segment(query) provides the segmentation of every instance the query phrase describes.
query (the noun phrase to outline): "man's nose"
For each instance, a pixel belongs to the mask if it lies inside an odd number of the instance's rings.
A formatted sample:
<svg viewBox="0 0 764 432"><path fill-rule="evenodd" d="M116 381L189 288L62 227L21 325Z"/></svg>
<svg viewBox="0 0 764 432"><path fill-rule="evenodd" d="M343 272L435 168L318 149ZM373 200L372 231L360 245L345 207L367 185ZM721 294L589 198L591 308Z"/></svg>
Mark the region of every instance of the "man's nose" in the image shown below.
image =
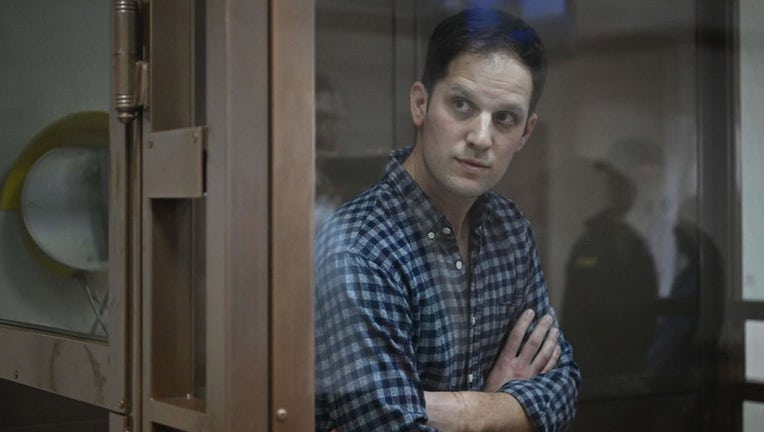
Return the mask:
<svg viewBox="0 0 764 432"><path fill-rule="evenodd" d="M492 116L488 113L483 113L475 117L471 125L471 129L467 138L468 144L482 150L491 147L492 143Z"/></svg>

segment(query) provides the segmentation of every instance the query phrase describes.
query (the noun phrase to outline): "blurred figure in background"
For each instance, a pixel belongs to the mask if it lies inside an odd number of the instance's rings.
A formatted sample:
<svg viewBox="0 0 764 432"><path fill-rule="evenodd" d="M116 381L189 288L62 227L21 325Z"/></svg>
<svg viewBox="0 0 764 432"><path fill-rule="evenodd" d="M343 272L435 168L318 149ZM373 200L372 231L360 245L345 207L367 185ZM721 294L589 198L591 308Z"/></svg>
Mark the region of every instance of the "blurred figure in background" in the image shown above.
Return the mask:
<svg viewBox="0 0 764 432"><path fill-rule="evenodd" d="M660 158L654 147L635 140L618 141L611 147L608 160L595 162L595 168L605 175L607 186L607 206L587 221L584 233L574 244L567 266L566 294L563 309L563 325L571 342L576 348L576 357L584 375L588 378L618 375L640 375L645 373L647 355L654 333L656 316L657 280L654 260L646 241L628 221L627 217L637 198L638 186L629 173L656 164Z"/></svg>

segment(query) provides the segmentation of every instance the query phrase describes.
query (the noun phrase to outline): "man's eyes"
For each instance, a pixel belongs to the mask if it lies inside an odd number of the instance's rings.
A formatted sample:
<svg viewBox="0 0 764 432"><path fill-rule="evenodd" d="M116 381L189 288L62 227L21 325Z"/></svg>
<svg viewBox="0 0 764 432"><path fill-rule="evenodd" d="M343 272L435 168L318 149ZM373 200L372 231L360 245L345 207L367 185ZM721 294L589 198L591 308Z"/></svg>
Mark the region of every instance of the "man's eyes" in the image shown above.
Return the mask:
<svg viewBox="0 0 764 432"><path fill-rule="evenodd" d="M499 112L493 115L494 119L497 123L507 126L514 124L516 121L516 116L509 112Z"/></svg>
<svg viewBox="0 0 764 432"><path fill-rule="evenodd" d="M469 100L461 97L455 97L450 101L455 112L463 116L469 116L475 113L477 109L473 103ZM493 121L500 126L507 127L514 125L517 121L517 115L510 111L500 111L492 114Z"/></svg>
<svg viewBox="0 0 764 432"><path fill-rule="evenodd" d="M452 104L455 110L460 113L467 113L471 112L472 108L472 104L468 100L461 98L455 98L452 100Z"/></svg>

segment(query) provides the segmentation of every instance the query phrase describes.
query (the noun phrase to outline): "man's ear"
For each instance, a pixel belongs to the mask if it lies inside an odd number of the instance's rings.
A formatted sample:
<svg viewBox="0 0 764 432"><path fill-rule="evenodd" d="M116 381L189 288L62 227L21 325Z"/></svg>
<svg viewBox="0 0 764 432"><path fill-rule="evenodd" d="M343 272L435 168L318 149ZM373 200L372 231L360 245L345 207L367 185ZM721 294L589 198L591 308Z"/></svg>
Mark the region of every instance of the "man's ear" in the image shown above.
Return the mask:
<svg viewBox="0 0 764 432"><path fill-rule="evenodd" d="M538 120L538 116L535 112L527 119L525 130L521 139L521 143L515 152L519 152L525 145L529 141Z"/></svg>
<svg viewBox="0 0 764 432"><path fill-rule="evenodd" d="M422 126L427 112L428 93L423 83L416 81L412 86L410 90L410 106L413 124L418 128Z"/></svg>

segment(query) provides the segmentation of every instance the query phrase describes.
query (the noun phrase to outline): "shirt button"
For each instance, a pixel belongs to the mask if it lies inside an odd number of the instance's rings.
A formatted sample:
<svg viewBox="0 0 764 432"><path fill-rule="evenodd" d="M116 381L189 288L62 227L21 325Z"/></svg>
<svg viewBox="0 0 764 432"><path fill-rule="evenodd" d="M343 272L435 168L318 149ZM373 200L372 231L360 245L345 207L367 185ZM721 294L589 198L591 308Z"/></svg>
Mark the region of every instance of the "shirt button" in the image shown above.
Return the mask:
<svg viewBox="0 0 764 432"><path fill-rule="evenodd" d="M471 374L468 374L468 383L472 384L471 383L473 382L474 378L473 374L469 373Z"/></svg>
<svg viewBox="0 0 764 432"><path fill-rule="evenodd" d="M429 232L427 235L428 238L432 240L433 239L435 238L435 233L433 232Z"/></svg>
<svg viewBox="0 0 764 432"><path fill-rule="evenodd" d="M474 314L471 318L471 322L473 326L475 326L477 321L476 315L475 317Z"/></svg>
<svg viewBox="0 0 764 432"><path fill-rule="evenodd" d="M450 235L451 233L451 229L449 227L446 227L442 228L442 233L445 235Z"/></svg>
<svg viewBox="0 0 764 432"><path fill-rule="evenodd" d="M455 264L455 265L457 269L457 270L461 270L463 267L463 265L461 261L457 261Z"/></svg>

